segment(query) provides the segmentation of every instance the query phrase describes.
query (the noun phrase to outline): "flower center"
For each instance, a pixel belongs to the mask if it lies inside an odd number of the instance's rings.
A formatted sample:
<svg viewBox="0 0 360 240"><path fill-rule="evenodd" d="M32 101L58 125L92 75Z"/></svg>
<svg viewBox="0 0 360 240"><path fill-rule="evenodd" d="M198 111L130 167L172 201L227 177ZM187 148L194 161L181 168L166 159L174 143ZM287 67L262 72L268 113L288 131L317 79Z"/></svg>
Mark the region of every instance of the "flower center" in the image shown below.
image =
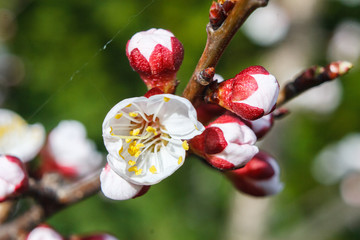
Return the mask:
<svg viewBox="0 0 360 240"><path fill-rule="evenodd" d="M114 117L114 122L110 127L110 134L113 136L124 140L121 148L118 152L120 158L126 161L128 165L128 171L135 173L136 176L144 173L142 169L147 168L151 173L156 174L161 166L160 163L157 168L154 164L156 163L146 163L145 159L151 159L149 155L152 154L158 154L161 148L167 146L169 142L177 142L180 140L175 140L171 138L166 129L160 122L159 118L157 116L158 111L151 115L144 114L138 105L134 103L127 106L116 114ZM182 141L182 145L185 150L188 150L188 146L186 141ZM134 111L129 111L129 107L133 106L131 110L137 109ZM178 163L181 164L183 158L179 159ZM121 121L124 117L126 121ZM161 103L158 110L162 107Z"/></svg>

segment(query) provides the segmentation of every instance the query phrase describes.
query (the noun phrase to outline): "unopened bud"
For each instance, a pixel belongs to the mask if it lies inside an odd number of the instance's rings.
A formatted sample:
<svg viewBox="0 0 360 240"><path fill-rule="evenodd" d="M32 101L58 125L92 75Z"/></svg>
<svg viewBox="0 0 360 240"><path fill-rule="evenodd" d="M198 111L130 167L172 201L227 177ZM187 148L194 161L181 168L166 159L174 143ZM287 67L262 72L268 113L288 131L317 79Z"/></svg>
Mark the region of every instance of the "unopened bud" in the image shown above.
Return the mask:
<svg viewBox="0 0 360 240"><path fill-rule="evenodd" d="M271 129L274 123L274 118L272 113L253 121L247 121L245 122L254 132L255 133L258 140L267 134Z"/></svg>
<svg viewBox="0 0 360 240"><path fill-rule="evenodd" d="M245 167L230 171L225 172L225 174L230 180L232 182L236 189L244 193L254 196L267 196L279 193L283 189L283 185L279 179L280 169L276 161L272 157L267 154L263 152L260 152L246 164Z"/></svg>
<svg viewBox="0 0 360 240"><path fill-rule="evenodd" d="M17 158L12 156L6 155L0 155L0 202L4 201L12 197L14 197L22 193L27 189L28 185L28 177L23 163Z"/></svg>
<svg viewBox="0 0 360 240"><path fill-rule="evenodd" d="M279 85L274 76L270 74L262 66L252 66L242 71L233 78L220 83L215 90L209 91L207 94L206 101L216 103L225 108L233 112L242 118L248 120L255 120L263 116L268 114L274 110L279 91Z"/></svg>
<svg viewBox="0 0 360 240"><path fill-rule="evenodd" d="M49 226L44 224L42 224L37 227L30 232L27 237L26 240L64 240L64 238L57 232Z"/></svg>
<svg viewBox="0 0 360 240"><path fill-rule="evenodd" d="M169 31L162 29L157 29L153 28L149 30L136 33L128 42L126 48L126 54L129 60L131 67L137 72L138 72L148 88L149 89L157 87L165 93L173 93L177 84L176 75L182 62L184 54L184 50L180 41Z"/></svg>
<svg viewBox="0 0 360 240"><path fill-rule="evenodd" d="M256 137L253 131L241 121L239 117L231 113L228 113L221 116L207 126L203 133L193 138L190 142L191 149L198 155L204 158L212 166L221 170L227 170L244 166L258 151L258 148L254 145L256 141Z"/></svg>

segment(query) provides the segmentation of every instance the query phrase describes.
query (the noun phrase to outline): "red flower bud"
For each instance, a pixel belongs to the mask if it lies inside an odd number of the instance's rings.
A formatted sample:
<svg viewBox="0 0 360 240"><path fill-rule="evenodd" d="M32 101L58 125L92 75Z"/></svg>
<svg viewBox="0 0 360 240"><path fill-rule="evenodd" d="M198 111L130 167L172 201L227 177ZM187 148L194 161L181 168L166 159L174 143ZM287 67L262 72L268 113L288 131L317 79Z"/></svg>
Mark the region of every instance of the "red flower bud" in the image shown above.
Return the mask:
<svg viewBox="0 0 360 240"><path fill-rule="evenodd" d="M231 113L228 113L221 116L207 126L204 132L190 140L191 149L198 155L202 157L210 164L214 167L223 170L227 170L244 166L258 151L258 148L254 145L256 141L256 137L252 130L241 121L239 117Z"/></svg>
<svg viewBox="0 0 360 240"><path fill-rule="evenodd" d="M242 192L254 196L266 196L275 194L279 192L283 189L283 184L279 180L279 175L280 171L279 167L277 163L272 157L267 154L263 152L260 152L254 156L243 168L225 172L225 174L230 180L237 189Z"/></svg>
<svg viewBox="0 0 360 240"><path fill-rule="evenodd" d="M129 60L131 66L135 71L139 73L141 77L149 89L157 87L165 93L173 93L177 84L176 78L176 74L183 60L184 50L180 41L169 31L161 29L153 29L136 33L128 42L126 48L126 54Z"/></svg>
<svg viewBox="0 0 360 240"><path fill-rule="evenodd" d="M262 66L252 66L242 71L233 78L220 83L214 91L208 93L206 100L212 102L218 103L221 106L233 112L242 118L248 120L255 120L263 116L268 114L274 110L279 91L279 85L274 76L269 74Z"/></svg>

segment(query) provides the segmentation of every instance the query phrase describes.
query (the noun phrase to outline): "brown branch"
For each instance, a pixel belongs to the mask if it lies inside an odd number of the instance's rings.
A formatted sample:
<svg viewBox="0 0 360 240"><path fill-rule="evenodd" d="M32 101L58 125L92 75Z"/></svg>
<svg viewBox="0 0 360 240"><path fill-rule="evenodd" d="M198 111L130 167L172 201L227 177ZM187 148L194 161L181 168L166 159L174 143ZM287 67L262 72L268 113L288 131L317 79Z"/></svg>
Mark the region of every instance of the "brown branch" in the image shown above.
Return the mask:
<svg viewBox="0 0 360 240"><path fill-rule="evenodd" d="M30 187L27 195L32 197L37 203L30 208L27 212L10 222L0 226L0 240L12 240L19 239L19 236L25 234L45 220L45 219L61 210L66 206L74 204L91 196L98 192L100 189L100 179L99 181L100 170L97 170L90 175L75 182L68 184L63 184L60 178L56 177L56 175L44 176L41 181L37 182L33 180L30 183Z"/></svg>
<svg viewBox="0 0 360 240"><path fill-rule="evenodd" d="M199 76L200 72L207 68L211 67L215 68L222 54L232 38L240 27L251 13L256 9L267 5L268 0L238 0L233 2L235 3L233 9L229 13L227 17L221 26L215 30L213 28L209 23L207 26L207 34L208 36L206 45L203 53L188 84L183 92L183 96L189 100L195 105L197 105L198 100L202 94L205 86L200 83L201 80Z"/></svg>
<svg viewBox="0 0 360 240"><path fill-rule="evenodd" d="M352 68L352 64L348 62L344 61L336 61L338 62L333 62L328 65L324 67L318 66L314 66L307 69L303 72L293 81L285 85L285 87L281 89L277 102L277 107L279 107L305 91L311 88L319 85L325 82L330 81L336 78L345 74Z"/></svg>
<svg viewBox="0 0 360 240"><path fill-rule="evenodd" d="M35 227L44 220L45 216L45 214L44 210L41 205L37 204L34 204L28 211L11 222L7 223L1 225L0 230L0 239L3 240L15 240L24 239L29 230L34 228Z"/></svg>

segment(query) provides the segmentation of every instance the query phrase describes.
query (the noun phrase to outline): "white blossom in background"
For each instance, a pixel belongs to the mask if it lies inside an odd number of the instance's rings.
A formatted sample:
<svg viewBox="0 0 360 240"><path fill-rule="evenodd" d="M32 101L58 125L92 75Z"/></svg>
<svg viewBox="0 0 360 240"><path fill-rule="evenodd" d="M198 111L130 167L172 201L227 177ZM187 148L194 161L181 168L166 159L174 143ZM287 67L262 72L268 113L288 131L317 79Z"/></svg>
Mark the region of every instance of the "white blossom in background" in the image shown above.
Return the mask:
<svg viewBox="0 0 360 240"><path fill-rule="evenodd" d="M120 177L132 184L137 185L152 185L159 182L173 173L184 163L186 151L189 147L186 141L201 133L205 129L200 122L198 122L195 109L187 99L177 96L169 94L158 94L148 98L144 97L137 97L123 100L114 106L106 116L103 125L103 135L105 147L109 153L107 157L110 168ZM108 185L106 181L102 181L102 189L105 195L109 192L122 191L120 186L107 189ZM105 175L112 172L104 170L102 174ZM128 193L119 193L120 196Z"/></svg>
<svg viewBox="0 0 360 240"><path fill-rule="evenodd" d="M342 60L349 61L355 63L359 60L360 54L360 23L355 21L347 20L342 22L337 26L331 39L329 43L327 53L329 61Z"/></svg>
<svg viewBox="0 0 360 240"><path fill-rule="evenodd" d="M28 186L28 178L27 173L23 164L18 158L12 156L4 155L0 155L0 202L5 200L9 197L15 196L19 194L25 190Z"/></svg>
<svg viewBox="0 0 360 240"><path fill-rule="evenodd" d="M343 178L348 174L352 172L360 172L360 133L354 133L348 135L338 142L330 145L326 147L319 153L315 159L313 166L313 175L317 181L323 184L333 184L339 181Z"/></svg>
<svg viewBox="0 0 360 240"><path fill-rule="evenodd" d="M99 168L102 163L102 154L97 151L95 143L87 137L86 129L82 123L74 120L62 120L49 134L46 146L43 154L42 154L44 162L44 171L57 171L66 176L73 177L80 177L92 172L96 169Z"/></svg>
<svg viewBox="0 0 360 240"><path fill-rule="evenodd" d="M280 6L272 2L270 2L266 8L259 8L253 13L249 16L248 20L244 23L243 30L246 35L255 43L262 46L269 46L278 42L285 38L289 29L290 25L290 20L286 11Z"/></svg>
<svg viewBox="0 0 360 240"><path fill-rule="evenodd" d="M64 240L64 238L58 233L50 227L46 225L41 225L37 227L30 232L27 237L26 240Z"/></svg>
<svg viewBox="0 0 360 240"><path fill-rule="evenodd" d="M30 125L26 123L26 121L14 112L6 109L0 109L0 154L5 154L14 156L18 157L21 161L26 162L30 161L38 154L44 143L45 139L45 131L44 127L40 124L36 124Z"/></svg>

